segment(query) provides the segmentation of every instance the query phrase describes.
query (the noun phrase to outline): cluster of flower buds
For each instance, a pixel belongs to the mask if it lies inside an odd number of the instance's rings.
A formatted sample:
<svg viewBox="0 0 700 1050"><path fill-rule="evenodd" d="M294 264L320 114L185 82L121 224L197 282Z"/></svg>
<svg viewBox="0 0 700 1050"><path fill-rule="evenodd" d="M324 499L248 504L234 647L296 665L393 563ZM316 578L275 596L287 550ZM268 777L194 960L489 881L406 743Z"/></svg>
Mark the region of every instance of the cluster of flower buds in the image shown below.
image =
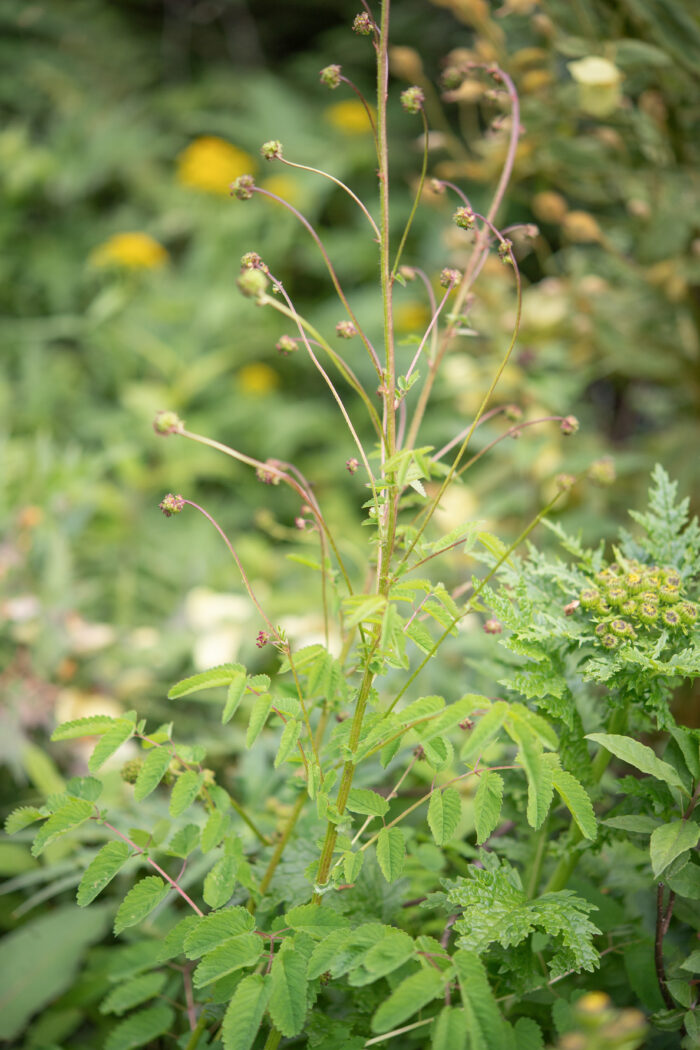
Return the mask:
<svg viewBox="0 0 700 1050"><path fill-rule="evenodd" d="M469 207L464 206L458 208L453 215L453 222L459 227L466 230L469 230L473 228L475 221L475 216L473 210Z"/></svg>
<svg viewBox="0 0 700 1050"><path fill-rule="evenodd" d="M257 252L251 251L245 253L241 258L241 269L252 269L259 270L266 274L269 274L269 269Z"/></svg>
<svg viewBox="0 0 700 1050"><path fill-rule="evenodd" d="M285 356L297 350L297 340L287 334L281 336L275 346L278 352L284 356Z"/></svg>
<svg viewBox="0 0 700 1050"><path fill-rule="evenodd" d="M282 143L278 140L270 140L263 144L260 151L262 156L269 161L275 159L281 159L283 154L283 148Z"/></svg>
<svg viewBox="0 0 700 1050"><path fill-rule="evenodd" d="M406 112L413 114L419 113L423 108L425 97L423 90L419 86L415 85L404 90L401 94L401 105Z"/></svg>
<svg viewBox="0 0 700 1050"><path fill-rule="evenodd" d="M439 278L440 285L445 288L452 288L460 283L463 275L458 269L445 267L441 272Z"/></svg>
<svg viewBox="0 0 700 1050"><path fill-rule="evenodd" d="M320 72L320 81L327 87L331 89L335 89L341 84L341 66L337 64L332 64L323 68Z"/></svg>
<svg viewBox="0 0 700 1050"><path fill-rule="evenodd" d="M120 768L120 775L122 780L126 783L135 784L144 762L139 759L133 759L128 761Z"/></svg>
<svg viewBox="0 0 700 1050"><path fill-rule="evenodd" d="M698 615L697 606L685 597L680 576L675 569L642 565L634 560L623 565L613 564L597 573L593 585L582 590L579 596L580 605L598 621L595 632L604 648L614 649L621 641L633 640L638 630L686 629L696 622Z"/></svg>
<svg viewBox="0 0 700 1050"><path fill-rule="evenodd" d="M185 505L185 499L180 495L175 495L170 493L160 502L159 507L165 516L169 517L182 511Z"/></svg>
<svg viewBox="0 0 700 1050"><path fill-rule="evenodd" d="M346 320L341 320L336 325L336 334L339 338L346 339L350 339L357 335L357 330L354 324L350 321Z"/></svg>
<svg viewBox="0 0 700 1050"><path fill-rule="evenodd" d="M157 412L152 425L157 435L165 436L182 432L184 426L183 422L175 412L167 410Z"/></svg>
<svg viewBox="0 0 700 1050"><path fill-rule="evenodd" d="M270 459L256 468L256 475L258 479L265 484L270 485L278 485L281 481L278 461Z"/></svg>
<svg viewBox="0 0 700 1050"><path fill-rule="evenodd" d="M244 174L235 179L231 184L231 194L240 200L246 200L251 198L255 185L255 181L252 175Z"/></svg>
<svg viewBox="0 0 700 1050"><path fill-rule="evenodd" d="M366 36L371 35L375 27L373 21L365 11L356 15L353 21L352 28L355 33Z"/></svg>

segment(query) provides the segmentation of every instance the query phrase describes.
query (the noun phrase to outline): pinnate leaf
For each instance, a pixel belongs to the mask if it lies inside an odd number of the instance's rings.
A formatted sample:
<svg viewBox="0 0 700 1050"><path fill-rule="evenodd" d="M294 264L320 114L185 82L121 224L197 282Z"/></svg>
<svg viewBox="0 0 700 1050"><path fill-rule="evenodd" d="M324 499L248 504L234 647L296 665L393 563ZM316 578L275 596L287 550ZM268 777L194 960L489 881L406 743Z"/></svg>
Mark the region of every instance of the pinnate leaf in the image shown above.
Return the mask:
<svg viewBox="0 0 700 1050"><path fill-rule="evenodd" d="M104 1045L104 1050L134 1050L139 1047L147 1046L171 1028L174 1018L173 1010L166 1004L160 1003L154 1006L141 1010L131 1015L119 1024L109 1034Z"/></svg>
<svg viewBox="0 0 700 1050"><path fill-rule="evenodd" d="M111 841L100 849L88 866L80 882L77 892L77 904L81 907L86 906L93 901L114 877L127 861L131 855L131 851L126 843L122 841Z"/></svg>
<svg viewBox="0 0 700 1050"><path fill-rule="evenodd" d="M285 924L296 930L305 932L316 938L325 938L331 931L347 928L348 922L346 917L327 908L321 908L314 904L305 904L291 909L285 916Z"/></svg>
<svg viewBox="0 0 700 1050"><path fill-rule="evenodd" d="M164 776L170 764L172 756L169 750L165 747L155 747L147 753L136 780L134 788L134 797L136 801L141 801L153 792Z"/></svg>
<svg viewBox="0 0 700 1050"><path fill-rule="evenodd" d="M131 889L118 909L114 923L114 932L116 936L126 928L137 924L151 912L165 898L170 888L159 876L148 876L143 878Z"/></svg>
<svg viewBox="0 0 700 1050"><path fill-rule="evenodd" d="M504 788L504 780L498 772L487 770L480 775L478 787L474 797L474 813L477 836L477 844L481 844L487 840L497 825L500 817Z"/></svg>
<svg viewBox="0 0 700 1050"><path fill-rule="evenodd" d="M289 719L285 725L281 737L280 742L276 756L274 760L275 769L287 759L297 746L301 730L301 723L295 719Z"/></svg>
<svg viewBox="0 0 700 1050"><path fill-rule="evenodd" d="M179 776L172 790L169 811L171 816L175 817L184 812L192 803L201 788L204 778L203 774L192 770L188 770Z"/></svg>
<svg viewBox="0 0 700 1050"><path fill-rule="evenodd" d="M384 828L379 834L376 846L377 858L381 871L388 883L394 881L400 876L403 869L405 856L405 843L403 833L399 828Z"/></svg>
<svg viewBox="0 0 700 1050"><path fill-rule="evenodd" d="M445 979L442 973L432 967L423 969L405 978L379 1007L372 1018L371 1027L373 1032L381 1034L401 1024L432 1000L444 994Z"/></svg>
<svg viewBox="0 0 700 1050"><path fill-rule="evenodd" d="M49 817L39 830L31 847L32 856L39 856L49 843L69 831L79 826L96 813L93 804L86 800L70 798L65 804Z"/></svg>
<svg viewBox="0 0 700 1050"><path fill-rule="evenodd" d="M238 985L225 1014L221 1031L221 1036L225 1050L250 1050L257 1034L271 993L271 983L259 974L252 974L243 978Z"/></svg>
<svg viewBox="0 0 700 1050"><path fill-rule="evenodd" d="M269 1003L270 1014L277 1029L285 1036L289 1037L299 1034L303 1027L307 1009L307 998L306 994L307 978L306 973L307 961L302 953L296 950L292 940L287 938L276 955L271 969L271 991Z"/></svg>
<svg viewBox="0 0 700 1050"><path fill-rule="evenodd" d="M458 791L453 787L448 787L443 790L434 790L431 796L428 811L428 822L436 844L440 846L445 845L452 837L459 823L461 816L461 798Z"/></svg>

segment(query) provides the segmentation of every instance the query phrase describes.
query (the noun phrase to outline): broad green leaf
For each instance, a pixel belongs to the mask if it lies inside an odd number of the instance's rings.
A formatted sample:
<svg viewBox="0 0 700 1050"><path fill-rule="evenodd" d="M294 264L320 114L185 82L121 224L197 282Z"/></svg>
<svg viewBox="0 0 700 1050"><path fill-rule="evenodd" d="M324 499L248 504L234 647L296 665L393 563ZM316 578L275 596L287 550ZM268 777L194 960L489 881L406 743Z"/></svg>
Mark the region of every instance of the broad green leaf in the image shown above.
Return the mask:
<svg viewBox="0 0 700 1050"><path fill-rule="evenodd" d="M204 781L204 775L193 770L187 770L178 777L172 789L169 811L171 816L175 817L183 813L192 803L199 792Z"/></svg>
<svg viewBox="0 0 700 1050"><path fill-rule="evenodd" d="M161 992L168 976L162 972L152 972L134 978L112 989L101 1003L99 1009L102 1014L113 1013L120 1014L153 998Z"/></svg>
<svg viewBox="0 0 700 1050"><path fill-rule="evenodd" d="M410 935L401 930L388 928L382 939L363 956L362 966L373 974L373 981L395 970L411 957L416 949L415 943Z"/></svg>
<svg viewBox="0 0 700 1050"><path fill-rule="evenodd" d="M127 928L137 924L155 909L168 894L170 886L157 876L146 876L139 881L129 892L118 909L114 922L114 932L116 936Z"/></svg>
<svg viewBox="0 0 700 1050"><path fill-rule="evenodd" d="M502 776L497 772L486 770L480 774L478 787L474 797L474 816L477 835L477 844L481 845L487 840L496 827L500 818L503 797L504 783Z"/></svg>
<svg viewBox="0 0 700 1050"><path fill-rule="evenodd" d="M649 747L632 738L615 734L595 733L586 735L588 739L599 744L623 761L644 773L648 774L672 787L678 788L686 793L681 778L673 767L657 757L653 750Z"/></svg>
<svg viewBox="0 0 700 1050"><path fill-rule="evenodd" d="M128 860L131 854L129 847L124 841L112 841L104 845L95 856L84 873L77 890L77 903L81 908L91 903L96 897L109 883Z"/></svg>
<svg viewBox="0 0 700 1050"><path fill-rule="evenodd" d="M213 909L220 908L230 900L234 890L239 864L239 860L233 856L225 855L216 862L205 878L203 888L203 898L207 905Z"/></svg>
<svg viewBox="0 0 700 1050"><path fill-rule="evenodd" d="M680 965L682 969L695 973L700 973L700 949L695 949Z"/></svg>
<svg viewBox="0 0 700 1050"><path fill-rule="evenodd" d="M307 961L303 954L297 951L292 939L286 939L275 957L271 971L271 991L269 1003L270 1016L278 1030L285 1036L289 1037L299 1034L303 1027L307 1009L307 978L306 973Z"/></svg>
<svg viewBox="0 0 700 1050"><path fill-rule="evenodd" d="M677 895L686 897L692 900L700 900L700 866L696 864L688 863L675 875L667 877L667 881L669 886Z"/></svg>
<svg viewBox="0 0 700 1050"><path fill-rule="evenodd" d="M400 1025L434 999L443 995L446 979L441 972L431 967L421 970L405 978L379 1007L372 1018L371 1025L372 1031L379 1034L386 1032Z"/></svg>
<svg viewBox="0 0 700 1050"><path fill-rule="evenodd" d="M275 769L284 762L296 748L299 740L301 729L301 723L295 719L289 719L284 727L281 737L278 749L274 762Z"/></svg>
<svg viewBox="0 0 700 1050"><path fill-rule="evenodd" d="M309 934L315 938L321 939L327 936L329 932L339 929L348 928L348 918L328 908L321 908L314 904L308 904L295 907L285 914L285 924L292 928Z"/></svg>
<svg viewBox="0 0 700 1050"><path fill-rule="evenodd" d="M413 722L430 716L437 715L445 709L445 701L443 697L434 695L424 697L412 702L398 713L398 717L404 726L408 726Z"/></svg>
<svg viewBox="0 0 700 1050"><path fill-rule="evenodd" d="M516 1050L545 1050L545 1046L542 1032L538 1024L533 1019L525 1017L521 1017L514 1023L513 1030L516 1037L515 1044Z"/></svg>
<svg viewBox="0 0 700 1050"><path fill-rule="evenodd" d="M476 694L467 694L455 702L447 706L443 712L426 724L425 729L420 730L420 739L423 746L434 738L449 732L466 719L478 709L488 706L490 702L487 698Z"/></svg>
<svg viewBox="0 0 700 1050"><path fill-rule="evenodd" d="M204 956L194 972L193 982L196 987L203 987L239 969L256 963L263 949L263 938L253 933L244 933L229 939Z"/></svg>
<svg viewBox="0 0 700 1050"><path fill-rule="evenodd" d="M450 840L454 834L461 818L461 797L458 791L453 787L448 787L443 790L437 789L432 792L428 809L428 822L436 844L442 847Z"/></svg>
<svg viewBox="0 0 700 1050"><path fill-rule="evenodd" d="M246 735L246 748L251 748L264 726L272 706L272 698L270 694L265 693L255 698L252 708Z"/></svg>
<svg viewBox="0 0 700 1050"><path fill-rule="evenodd" d="M642 814L630 814L607 818L603 822L604 824L615 829L633 833L649 835L661 824L661 820Z"/></svg>
<svg viewBox="0 0 700 1050"><path fill-rule="evenodd" d="M308 973L309 981L315 978L329 970L335 978L339 977L360 965L367 952L385 936L387 928L377 923L366 923L352 931L339 930L329 933L314 949L309 960Z"/></svg>
<svg viewBox="0 0 700 1050"><path fill-rule="evenodd" d="M51 737L51 741L60 741L95 735L102 735L114 725L116 721L114 717L103 715L94 715L64 723L55 728Z"/></svg>
<svg viewBox="0 0 700 1050"><path fill-rule="evenodd" d="M100 797L103 785L99 779L90 776L86 777L81 777L77 776L71 778L66 785L66 791L68 795L84 799L91 802L95 802Z"/></svg>
<svg viewBox="0 0 700 1050"><path fill-rule="evenodd" d="M134 788L134 797L136 801L141 801L151 794L162 780L172 760L172 755L166 747L155 747L147 753L136 780Z"/></svg>
<svg viewBox="0 0 700 1050"><path fill-rule="evenodd" d="M466 1018L463 1010L459 1007L445 1006L435 1018L431 1031L431 1050L465 1050L467 1037Z"/></svg>
<svg viewBox="0 0 700 1050"><path fill-rule="evenodd" d="M504 701L497 701L481 716L469 733L460 753L461 759L469 765L475 760L479 759L487 747L498 734L508 714L509 705Z"/></svg>
<svg viewBox="0 0 700 1050"><path fill-rule="evenodd" d="M561 768L554 768L552 776L553 784L572 816L583 836L591 841L597 837L597 823L592 804L587 792L574 776Z"/></svg>
<svg viewBox="0 0 700 1050"><path fill-rule="evenodd" d="M651 835L650 846L651 863L654 877L658 878L674 859L686 851L694 848L700 839L700 826L689 821L679 820L661 826L655 829Z"/></svg>
<svg viewBox="0 0 700 1050"><path fill-rule="evenodd" d="M224 836L228 825L228 818L227 814L215 808L209 815L206 823L201 833L201 849L202 853L206 853L217 846Z"/></svg>
<svg viewBox="0 0 700 1050"><path fill-rule="evenodd" d="M385 815L389 808L389 802L379 794L369 789L357 788L352 788L349 793L346 808L352 812L381 817Z"/></svg>
<svg viewBox="0 0 700 1050"><path fill-rule="evenodd" d="M185 859L197 848L200 842L200 829L198 825L191 823L181 828L174 834L167 847L167 853Z"/></svg>
<svg viewBox="0 0 700 1050"><path fill-rule="evenodd" d="M354 884L358 877L362 868L364 857L364 852L354 852L346 851L343 855L343 868L346 881L349 884Z"/></svg>
<svg viewBox="0 0 700 1050"><path fill-rule="evenodd" d="M184 941L189 932L204 920L200 917L191 913L183 918L171 928L161 943L158 958L159 962L166 961L184 954Z"/></svg>
<svg viewBox="0 0 700 1050"><path fill-rule="evenodd" d="M112 724L103 735L94 750L88 762L88 768L91 773L98 771L107 759L113 755L133 734L135 727L134 723L125 718L121 718Z"/></svg>
<svg viewBox="0 0 700 1050"><path fill-rule="evenodd" d="M237 709L246 690L247 678L245 670L241 665L240 669L233 672L228 686L226 703L222 712L221 720L222 724L226 724L231 720Z"/></svg>
<svg viewBox="0 0 700 1050"><path fill-rule="evenodd" d="M168 693L168 699L178 699L197 691L205 690L221 686L228 686L232 681L235 675L241 672L245 673L245 669L239 664L224 664L184 679L172 687Z"/></svg>
<svg viewBox="0 0 700 1050"><path fill-rule="evenodd" d="M5 831L7 835L12 835L30 825L38 820L45 819L46 814L37 808L30 806L21 806L11 812L7 817L5 823Z"/></svg>
<svg viewBox="0 0 700 1050"><path fill-rule="evenodd" d="M466 1019L466 1025L470 1038L470 1050L491 1050L504 1044L504 1026L502 1017L490 987L484 966L476 952L460 950L455 953L453 960L456 967Z"/></svg>
<svg viewBox="0 0 700 1050"><path fill-rule="evenodd" d="M63 806L50 816L38 831L31 848L32 856L39 856L50 843L67 832L79 826L95 814L95 808L90 801L79 799L70 799Z"/></svg>
<svg viewBox="0 0 700 1050"><path fill-rule="evenodd" d="M228 940L239 935L250 933L255 929L255 918L242 906L235 906L197 919L196 924L186 931L183 942L184 952L189 959L196 959L213 950Z"/></svg>
<svg viewBox="0 0 700 1050"><path fill-rule="evenodd" d="M376 845L377 859L381 870L387 882L393 882L400 876L403 869L405 856L405 843L403 833L399 828L383 828L378 837Z"/></svg>
<svg viewBox="0 0 700 1050"><path fill-rule="evenodd" d="M104 1044L104 1050L134 1050L139 1047L153 1045L154 1040L169 1030L173 1024L174 1016L173 1010L166 1004L160 1003L134 1013L115 1027L109 1034Z"/></svg>
<svg viewBox="0 0 700 1050"><path fill-rule="evenodd" d="M250 1050L257 1034L271 993L271 982L259 974L252 974L243 978L238 985L226 1011L221 1031L221 1036L225 1050Z"/></svg>

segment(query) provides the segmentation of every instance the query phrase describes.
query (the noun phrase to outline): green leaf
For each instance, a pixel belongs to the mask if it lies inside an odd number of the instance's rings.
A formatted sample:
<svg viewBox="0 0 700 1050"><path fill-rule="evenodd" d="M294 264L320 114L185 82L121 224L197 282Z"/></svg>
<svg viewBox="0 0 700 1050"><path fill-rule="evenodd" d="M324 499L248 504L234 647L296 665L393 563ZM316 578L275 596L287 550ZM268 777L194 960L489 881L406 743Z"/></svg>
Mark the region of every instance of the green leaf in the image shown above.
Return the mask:
<svg viewBox="0 0 700 1050"><path fill-rule="evenodd" d="M51 736L51 741L61 741L93 735L101 735L108 731L115 723L116 718L105 715L94 715L64 723L55 728Z"/></svg>
<svg viewBox="0 0 700 1050"><path fill-rule="evenodd" d="M361 964L362 960L369 950L384 938L387 928L377 923L366 923L351 931L345 930L337 930L330 933L315 947L310 957L307 975L310 981L329 970L334 977L339 977Z"/></svg>
<svg viewBox="0 0 700 1050"><path fill-rule="evenodd" d="M201 849L202 853L206 853L217 846L224 836L226 832L228 824L228 817L226 813L215 809L209 815L206 823L201 833Z"/></svg>
<svg viewBox="0 0 700 1050"><path fill-rule="evenodd" d="M466 1027L470 1037L470 1050L488 1050L505 1045L504 1023L489 984L485 969L476 952L460 950L455 953L453 959L457 972L466 1020Z"/></svg>
<svg viewBox="0 0 700 1050"><path fill-rule="evenodd" d="M188 770L177 778L172 791L169 809L170 815L175 817L183 813L192 803L199 792L204 781L204 775L193 770Z"/></svg>
<svg viewBox="0 0 700 1050"><path fill-rule="evenodd" d="M134 978L112 989L100 1004L100 1012L104 1014L109 1013L121 1014L130 1009L153 998L161 992L167 980L167 975L162 972L152 972Z"/></svg>
<svg viewBox="0 0 700 1050"><path fill-rule="evenodd" d="M395 970L410 958L414 954L416 947L412 937L403 931L391 928L387 928L383 938L364 955L362 962L363 968L371 973L373 981Z"/></svg>
<svg viewBox="0 0 700 1050"><path fill-rule="evenodd" d="M100 797L103 785L99 779L90 776L86 777L81 777L77 776L71 778L66 785L66 791L68 795L84 799L91 802L95 802Z"/></svg>
<svg viewBox="0 0 700 1050"><path fill-rule="evenodd" d="M436 718L427 723L425 729L420 730L420 740L423 745L437 737L449 732L466 719L476 710L489 705L488 699L478 694L466 694L457 701L447 706L443 712Z"/></svg>
<svg viewBox="0 0 700 1050"><path fill-rule="evenodd" d="M31 848L32 856L39 856L48 845L63 834L79 826L95 814L95 809L92 803L86 800L78 799L71 799L50 816L38 831Z"/></svg>
<svg viewBox="0 0 700 1050"><path fill-rule="evenodd" d="M438 789L434 790L431 796L428 811L428 822L435 841L438 846L443 846L451 839L455 832L461 817L461 797L458 791L453 787L448 787L443 790Z"/></svg>
<svg viewBox="0 0 700 1050"><path fill-rule="evenodd" d="M371 1025L372 1031L379 1034L386 1032L400 1025L434 999L443 995L446 979L441 972L431 967L423 969L405 978L379 1007L372 1018Z"/></svg>
<svg viewBox="0 0 700 1050"><path fill-rule="evenodd" d="M477 835L477 844L481 844L487 840L497 826L500 817L504 788L504 781L500 774L493 771L487 770L480 774L478 787L474 797L474 816Z"/></svg>
<svg viewBox="0 0 700 1050"><path fill-rule="evenodd" d="M30 806L20 806L8 815L5 822L5 830L6 834L11 835L23 829L38 820L45 819L46 814L37 808Z"/></svg>
<svg viewBox="0 0 700 1050"><path fill-rule="evenodd" d="M642 814L630 814L607 818L602 823L617 830L639 834L650 835L661 823L658 819Z"/></svg>
<svg viewBox="0 0 700 1050"><path fill-rule="evenodd" d="M604 747L614 755L623 761L644 773L648 774L672 787L678 788L687 794L680 776L672 766L657 757L652 749L629 737L614 734L594 733L587 735L587 739L594 741Z"/></svg>
<svg viewBox="0 0 700 1050"><path fill-rule="evenodd" d="M238 985L224 1016L221 1032L221 1036L225 1050L250 1050L257 1034L271 993L271 983L259 974L253 974L243 978Z"/></svg>
<svg viewBox="0 0 700 1050"><path fill-rule="evenodd" d="M239 864L239 860L233 856L225 855L216 862L205 878L203 888L203 898L207 905L214 909L221 907L229 901L234 891Z"/></svg>
<svg viewBox="0 0 700 1050"><path fill-rule="evenodd" d="M403 833L399 828L383 828L379 834L376 845L377 860L383 875L387 882L393 882L400 876L403 869L405 856L405 845Z"/></svg>
<svg viewBox="0 0 700 1050"><path fill-rule="evenodd" d="M303 1028L307 1010L306 978L307 961L303 954L297 951L292 939L286 939L275 957L271 971L271 991L269 1003L270 1016L278 1030L285 1036L289 1037L299 1034Z"/></svg>
<svg viewBox="0 0 700 1050"><path fill-rule="evenodd" d="M109 883L132 855L129 847L124 841L111 841L102 847L89 864L80 882L77 892L77 903L79 907L84 907L92 902Z"/></svg>
<svg viewBox="0 0 700 1050"><path fill-rule="evenodd" d="M167 851L168 854L185 859L198 847L200 840L200 829L198 825L191 823L179 829L173 836L168 844Z"/></svg>
<svg viewBox="0 0 700 1050"><path fill-rule="evenodd" d="M127 719L122 718L113 723L103 735L95 748L88 762L88 768L91 773L98 771L107 759L117 751L132 736L135 729L135 724Z"/></svg>
<svg viewBox="0 0 700 1050"><path fill-rule="evenodd" d="M204 956L194 972L193 981L195 987L201 988L241 968L252 965L257 961L263 949L263 938L253 933L244 933L229 939Z"/></svg>
<svg viewBox="0 0 700 1050"><path fill-rule="evenodd" d="M327 908L322 908L313 903L295 907L285 914L285 924L296 930L307 933L313 937L320 939L324 938L332 931L347 928L349 920L344 916Z"/></svg>
<svg viewBox="0 0 700 1050"><path fill-rule="evenodd" d="M346 882L349 884L354 884L358 878L363 865L364 857L364 853L359 851L355 852L346 851L343 855L343 868Z"/></svg>
<svg viewBox="0 0 700 1050"><path fill-rule="evenodd" d="M218 947L228 940L239 935L251 933L255 927L254 917L243 906L236 906L200 918L186 931L183 942L184 954L190 959L196 959Z"/></svg>
<svg viewBox="0 0 700 1050"><path fill-rule="evenodd" d="M650 851L652 868L655 878L659 877L675 858L696 846L700 838L700 826L689 821L680 820L662 825L653 831L650 842Z"/></svg>
<svg viewBox="0 0 700 1050"><path fill-rule="evenodd" d="M553 796L552 767L542 761L542 743L527 723L521 720L509 720L506 724L507 730L519 746L517 757L525 771L528 783L528 794L527 817L528 823L537 830L546 818Z"/></svg>
<svg viewBox="0 0 700 1050"><path fill-rule="evenodd" d="M497 701L480 717L474 728L470 730L467 738L460 752L460 756L465 763L471 764L473 760L478 759L491 742L498 734L508 714L509 705L504 701Z"/></svg>
<svg viewBox="0 0 700 1050"><path fill-rule="evenodd" d="M164 776L172 760L172 755L166 747L155 747L147 753L136 780L134 788L134 797L136 801L141 801L153 792Z"/></svg>
<svg viewBox="0 0 700 1050"><path fill-rule="evenodd" d="M568 772L559 768L554 768L552 778L554 787L557 791L570 812L579 829L585 838L593 841L597 836L597 823L592 804L587 792L575 777Z"/></svg>
<svg viewBox="0 0 700 1050"><path fill-rule="evenodd" d="M223 664L180 681L169 690L168 699L178 699L197 691L205 690L221 686L227 686L233 681L234 677L241 672L245 673L245 669L239 664Z"/></svg>
<svg viewBox="0 0 700 1050"><path fill-rule="evenodd" d="M222 724L227 724L231 719L235 713L246 690L247 678L245 670L241 665L240 669L233 672L228 686L226 703L222 712L221 720Z"/></svg>
<svg viewBox="0 0 700 1050"><path fill-rule="evenodd" d="M189 932L201 922L202 918L194 914L188 914L171 928L159 946L158 962L163 962L184 954L184 941Z"/></svg>
<svg viewBox="0 0 700 1050"><path fill-rule="evenodd" d="M514 1033L517 1038L515 1044L518 1050L545 1050L545 1046L541 1029L533 1019L525 1017L521 1017L515 1022L514 1029Z"/></svg>
<svg viewBox="0 0 700 1050"><path fill-rule="evenodd" d="M147 876L140 880L129 892L118 909L114 922L114 934L118 935L126 928L137 924L155 909L158 905L168 894L170 887L159 876Z"/></svg>
<svg viewBox="0 0 700 1050"><path fill-rule="evenodd" d="M301 723L295 719L289 719L284 727L281 737L278 749L274 762L275 769L284 762L296 748L299 740L301 729Z"/></svg>
<svg viewBox="0 0 700 1050"><path fill-rule="evenodd" d="M682 969L695 973L700 973L700 949L695 949L680 965Z"/></svg>
<svg viewBox="0 0 700 1050"><path fill-rule="evenodd" d="M692 900L700 900L700 866L690 863L684 866L678 873L672 876L667 876L667 882L669 886L677 895L686 897Z"/></svg>
<svg viewBox="0 0 700 1050"><path fill-rule="evenodd" d="M466 1046L467 1033L465 1012L460 1008L446 1005L435 1018L431 1031L431 1044L432 1050L465 1050Z"/></svg>
<svg viewBox="0 0 700 1050"><path fill-rule="evenodd" d="M264 726L272 706L272 699L271 695L264 693L256 698L252 707L246 737L246 748L251 748Z"/></svg>
<svg viewBox="0 0 700 1050"><path fill-rule="evenodd" d="M389 809L389 802L377 793L369 789L353 788L349 793L346 808L352 812L374 816L383 817Z"/></svg>
<svg viewBox="0 0 700 1050"><path fill-rule="evenodd" d="M167 1004L160 1003L154 1006L141 1010L125 1019L110 1032L104 1044L104 1050L129 1050L150 1044L170 1029L173 1023L174 1015L173 1011Z"/></svg>

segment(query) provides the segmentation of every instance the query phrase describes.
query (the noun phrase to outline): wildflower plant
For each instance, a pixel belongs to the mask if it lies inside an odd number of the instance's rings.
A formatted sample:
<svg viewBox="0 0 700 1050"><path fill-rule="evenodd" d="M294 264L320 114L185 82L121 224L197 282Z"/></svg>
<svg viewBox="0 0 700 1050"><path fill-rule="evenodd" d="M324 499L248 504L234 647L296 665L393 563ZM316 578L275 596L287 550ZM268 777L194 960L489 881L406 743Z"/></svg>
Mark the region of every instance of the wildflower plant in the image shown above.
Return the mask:
<svg viewBox="0 0 700 1050"><path fill-rule="evenodd" d="M363 485L367 547L358 566L311 480L284 458L263 459L193 431L171 410L153 422L157 436L196 442L254 472L262 484L289 488L297 504L293 524L318 542L317 556L304 562L315 575L323 640L299 647L278 623L223 527L187 494L166 494L160 507L167 518L197 511L229 550L251 605L251 637L268 658L264 672L233 662L185 677L169 691L175 721L179 701L211 691L221 700L222 739L237 732L265 767L281 817L278 827L242 803L209 766L204 747L179 739L172 721L151 727L135 713L84 718L57 727L54 740L98 737L86 771L40 805L13 812L6 830L21 834L40 821L31 852L38 857L69 832L97 846L78 885L77 904L87 907L123 873L139 875L116 908L113 931L129 948L99 1009L119 1017L107 1038L106 1050L152 1045L273 1050L279 1045L363 1047L402 1039L437 1050L538 1047L591 1018L589 1030L618 1027L630 1048L645 1039L646 1020L634 1011L619 1015L595 990L580 998L603 958L627 947L631 918L605 910L594 881L602 844L617 830L650 836L650 853L623 857L639 885L663 875L649 957L656 966L663 1024L693 1037L693 988L681 973L695 965L678 950L669 977L662 957L676 893L693 898L700 770L697 737L676 725L668 707L673 681L698 671L692 580L700 538L660 472L641 540L626 536L611 562L559 534L576 564L552 562L533 550L525 563L514 553L580 479L570 473L553 480L554 496L509 544L471 520L443 536L435 526L443 498L493 446L537 424L574 436L579 424L569 413L532 419L494 397L517 341L523 287L511 227L498 226L520 136L519 100L510 76L493 64L468 68L483 86L484 119L494 120L493 103L505 107L510 139L491 202L482 215L458 184L439 179L433 189L455 196L454 225L470 248L466 266L425 271L410 258L411 227L428 179L429 132L423 84L395 92L389 82L390 0L375 14L367 4L352 28L376 54L377 96L371 104L336 63L321 71L322 86L351 94L353 129L369 133L376 149L379 200L366 202L331 173L292 160L293 146L272 139L261 146L262 160L330 180L353 202L377 247L382 325L376 334L355 307L320 235L303 213L243 172L233 181L231 207L257 207L272 199L289 210L320 254L344 316L324 332L298 310L280 275L246 245L236 285L251 307L280 314L279 352L307 354L333 399L351 453L337 475ZM439 450L420 441L443 361L467 331L478 275L492 254L511 275L515 322L472 419ZM483 618L478 640L504 675L505 697L476 691L479 669L451 674L448 696L422 695L421 676L475 614ZM399 237L391 237L388 120L395 108L415 119L425 147L414 198ZM417 344L399 345L394 326L395 293L413 279L424 289L430 317ZM125 782L133 785L134 811L113 814L102 801L101 769L127 741L139 751L122 769ZM629 788L617 816L609 817L599 787L611 754L648 776ZM450 590L432 571L447 552L461 552L486 566ZM654 724L672 733L668 761L622 731ZM481 424L503 417L508 424L494 440L480 441ZM609 705L594 691L579 705L580 679L608 688ZM568 884L583 857L589 881L574 888ZM612 480L609 463L591 468L600 481ZM608 817L601 832L594 800ZM643 927L632 942L647 948Z"/></svg>

